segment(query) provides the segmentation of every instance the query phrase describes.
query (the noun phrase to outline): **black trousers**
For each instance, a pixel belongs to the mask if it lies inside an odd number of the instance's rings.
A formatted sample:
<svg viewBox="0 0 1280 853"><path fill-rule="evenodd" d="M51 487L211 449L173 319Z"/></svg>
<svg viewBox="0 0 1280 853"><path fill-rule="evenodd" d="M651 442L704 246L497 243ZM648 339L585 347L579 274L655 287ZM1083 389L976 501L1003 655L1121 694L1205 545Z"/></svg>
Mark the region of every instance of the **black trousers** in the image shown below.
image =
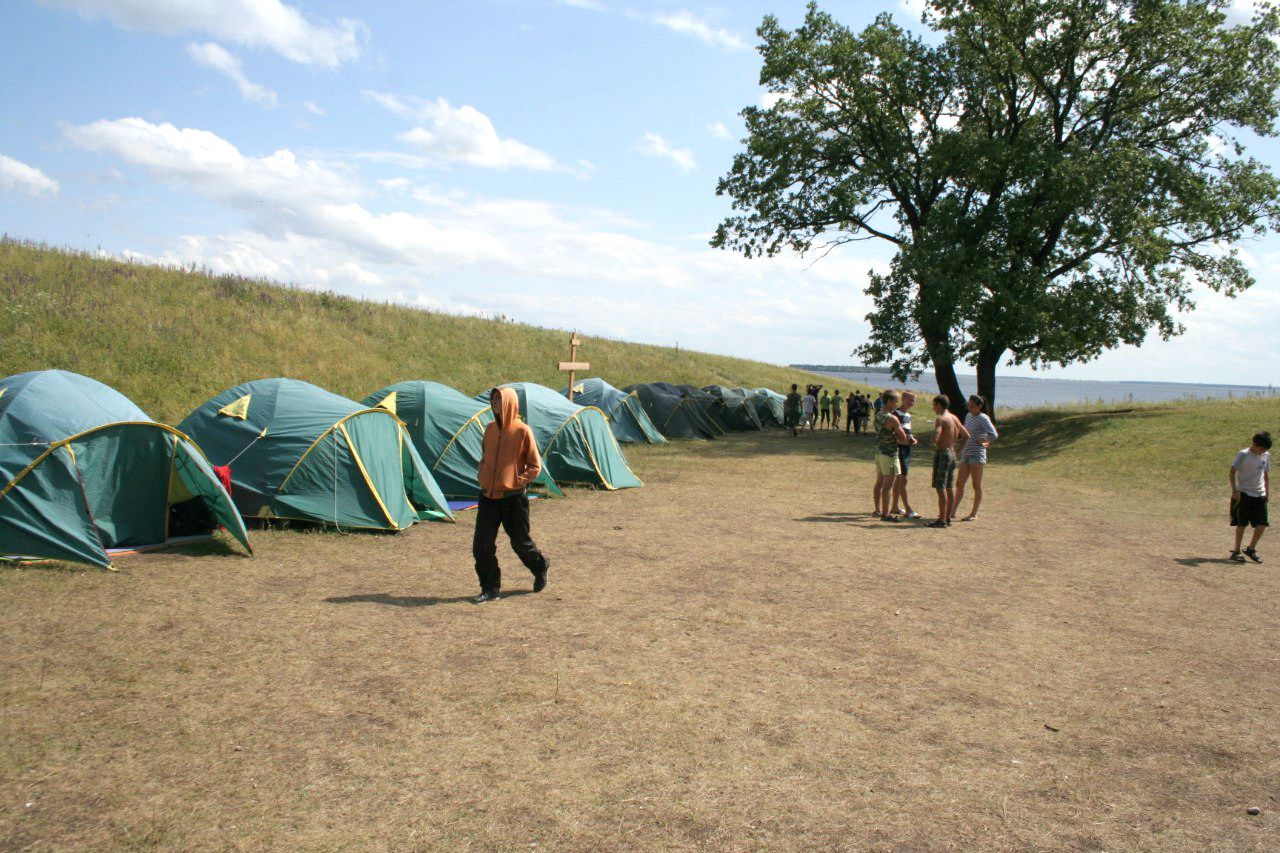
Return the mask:
<svg viewBox="0 0 1280 853"><path fill-rule="evenodd" d="M531 538L530 529L529 498L524 493L511 495L501 499L493 499L483 496L479 498L473 544L476 571L482 590L498 590L502 582L496 547L499 525L505 531L515 552L525 566L534 574L545 571L548 563Z"/></svg>

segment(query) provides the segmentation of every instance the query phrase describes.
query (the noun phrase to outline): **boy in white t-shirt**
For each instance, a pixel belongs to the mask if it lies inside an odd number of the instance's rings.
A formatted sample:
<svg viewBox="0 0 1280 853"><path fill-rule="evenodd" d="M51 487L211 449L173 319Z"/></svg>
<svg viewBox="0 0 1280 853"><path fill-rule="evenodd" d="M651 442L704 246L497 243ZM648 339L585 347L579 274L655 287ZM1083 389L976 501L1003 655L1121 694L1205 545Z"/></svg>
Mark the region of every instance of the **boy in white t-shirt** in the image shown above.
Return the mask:
<svg viewBox="0 0 1280 853"><path fill-rule="evenodd" d="M807 425L811 431L815 426L817 401L811 389L802 399L802 406L804 414L804 420L801 427Z"/></svg>
<svg viewBox="0 0 1280 853"><path fill-rule="evenodd" d="M1232 525L1235 529L1234 547L1230 554L1230 559L1236 562L1244 562L1247 557L1257 564L1262 562L1255 548L1269 523L1267 508L1269 489L1270 453L1272 441L1269 432L1263 431L1252 436L1251 446L1237 453L1229 470L1229 481L1232 491L1230 508ZM1249 546L1241 550L1245 526L1252 526L1253 530Z"/></svg>

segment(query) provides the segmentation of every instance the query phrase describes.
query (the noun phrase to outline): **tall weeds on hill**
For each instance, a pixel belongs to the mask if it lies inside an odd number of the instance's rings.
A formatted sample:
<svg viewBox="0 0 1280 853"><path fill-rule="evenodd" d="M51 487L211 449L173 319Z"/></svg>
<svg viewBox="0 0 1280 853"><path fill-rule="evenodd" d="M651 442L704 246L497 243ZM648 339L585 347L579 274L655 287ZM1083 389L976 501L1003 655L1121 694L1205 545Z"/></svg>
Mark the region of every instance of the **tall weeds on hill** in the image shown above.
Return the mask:
<svg viewBox="0 0 1280 853"><path fill-rule="evenodd" d="M208 398L233 385L253 379L282 376L305 380L357 400L388 384L407 379L431 379L471 394L505 381L533 381L559 389L567 383L555 363L567 358L567 331L379 303L236 276L132 263L88 253L64 251L4 237L0 242L0 376L39 369L60 368L86 374L123 392L156 419L175 423ZM620 387L642 381L776 388L814 378L810 374L744 359L589 337L581 356L592 363L592 373Z"/></svg>

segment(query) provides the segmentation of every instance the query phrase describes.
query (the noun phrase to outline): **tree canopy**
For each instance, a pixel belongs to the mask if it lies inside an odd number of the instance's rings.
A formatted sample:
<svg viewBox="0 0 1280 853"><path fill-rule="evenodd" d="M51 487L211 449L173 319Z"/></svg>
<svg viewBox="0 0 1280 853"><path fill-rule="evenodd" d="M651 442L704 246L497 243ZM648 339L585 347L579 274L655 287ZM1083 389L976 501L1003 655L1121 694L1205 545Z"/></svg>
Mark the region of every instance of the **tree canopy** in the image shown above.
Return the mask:
<svg viewBox="0 0 1280 853"><path fill-rule="evenodd" d="M761 83L779 98L773 106L744 109L748 139L716 190L731 199L735 212L719 225L711 245L756 257L792 250L803 253L859 240L885 240L897 249L889 273L868 278L870 337L857 352L867 363L892 364L899 377L932 365L940 388L962 407L954 365L967 361L978 369L978 390L994 405L996 368L1002 361L1039 367L1084 362L1119 344L1141 344L1151 330L1165 339L1182 331L1176 314L1192 309L1195 284L1232 296L1254 283L1232 244L1280 225L1280 182L1264 164L1246 154L1247 135L1272 136L1280 105L1280 13L1264 5L1250 22L1230 24L1224 0L930 0L922 22L933 32L914 35L885 14L856 34L810 3L803 25L790 32L769 15L760 26Z"/></svg>

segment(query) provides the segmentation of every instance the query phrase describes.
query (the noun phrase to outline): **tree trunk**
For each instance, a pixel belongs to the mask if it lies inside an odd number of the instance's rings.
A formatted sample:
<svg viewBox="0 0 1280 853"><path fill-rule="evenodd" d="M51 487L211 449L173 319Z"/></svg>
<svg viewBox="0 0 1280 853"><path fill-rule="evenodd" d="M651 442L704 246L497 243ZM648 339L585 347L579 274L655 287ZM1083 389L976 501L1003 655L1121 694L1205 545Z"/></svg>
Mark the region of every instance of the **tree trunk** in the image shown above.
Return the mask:
<svg viewBox="0 0 1280 853"><path fill-rule="evenodd" d="M962 419L966 411L964 394L958 382L953 362L933 360L935 379L939 392L947 396L950 402L949 408L951 412Z"/></svg>
<svg viewBox="0 0 1280 853"><path fill-rule="evenodd" d="M948 330L927 329L922 327L922 335L934 369L935 380L940 393L946 395L950 401L949 410L963 420L965 412L965 397L956 377L953 351Z"/></svg>
<svg viewBox="0 0 1280 853"><path fill-rule="evenodd" d="M977 376L978 394L986 399L988 408L988 413L994 420L996 408L996 370L1004 353L1004 348L992 348L979 349L977 361Z"/></svg>

